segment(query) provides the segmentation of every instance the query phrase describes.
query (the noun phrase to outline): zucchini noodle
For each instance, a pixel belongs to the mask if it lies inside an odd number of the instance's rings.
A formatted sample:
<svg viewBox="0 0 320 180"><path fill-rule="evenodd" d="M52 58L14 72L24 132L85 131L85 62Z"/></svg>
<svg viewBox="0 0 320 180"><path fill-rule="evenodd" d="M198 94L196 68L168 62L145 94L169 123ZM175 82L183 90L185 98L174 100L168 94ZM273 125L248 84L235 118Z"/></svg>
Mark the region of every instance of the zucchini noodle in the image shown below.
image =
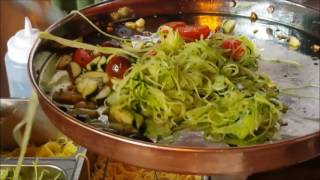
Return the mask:
<svg viewBox="0 0 320 180"><path fill-rule="evenodd" d="M293 90L304 89L313 87L314 88L320 88L320 86L319 85L315 85L312 84L308 85L307 85L296 87L280 88L281 91Z"/></svg>
<svg viewBox="0 0 320 180"><path fill-rule="evenodd" d="M130 39L128 39L120 38L120 37L109 34L103 31L98 27L84 15L81 12L74 10L70 12L72 13L70 14L77 14L79 15L85 20L96 30L105 36L116 40L123 41L130 41Z"/></svg>
<svg viewBox="0 0 320 180"><path fill-rule="evenodd" d="M38 162L32 162L34 169L34 173L36 178L34 179L37 180L38 180L38 171L37 170L38 166L37 168ZM39 178L40 179L42 179L43 175L41 174Z"/></svg>
<svg viewBox="0 0 320 180"><path fill-rule="evenodd" d="M319 94L318 96L304 95L303 93L303 95L296 92L296 90L304 89L309 88L320 88L320 86L319 85L315 85L312 84L308 85L297 87L280 88L280 93L283 94L284 94L297 97L306 98L320 99L320 98Z"/></svg>
<svg viewBox="0 0 320 180"><path fill-rule="evenodd" d="M14 173L13 180L18 180L21 168L26 151L29 139L30 139L31 132L34 119L34 116L37 109L38 103L37 95L33 91L31 98L29 102L27 111L22 122L25 122L26 124L25 130L24 131L24 135L20 145L21 147L20 155L19 156L17 166L14 170ZM16 128L14 132L18 132ZM22 126L18 126L19 128Z"/></svg>
<svg viewBox="0 0 320 180"><path fill-rule="evenodd" d="M135 54L128 51L124 50L120 48L106 47L100 47L85 43L74 41L62 38L51 34L47 32L40 32L39 35L40 38L54 41L62 45L75 48L80 48L93 51L98 52L109 54L126 54L135 58L137 58L139 57Z"/></svg>
<svg viewBox="0 0 320 180"><path fill-rule="evenodd" d="M260 59L266 62L279 63L286 64L298 67L303 67L303 65L295 61L282 59L270 59L262 58Z"/></svg>
<svg viewBox="0 0 320 180"><path fill-rule="evenodd" d="M60 173L54 177L53 180L58 180L62 174Z"/></svg>
<svg viewBox="0 0 320 180"><path fill-rule="evenodd" d="M281 91L281 94L285 94L291 96L299 97L304 98L319 99L320 99L320 97L318 96L314 96L302 95L295 92L291 92Z"/></svg>

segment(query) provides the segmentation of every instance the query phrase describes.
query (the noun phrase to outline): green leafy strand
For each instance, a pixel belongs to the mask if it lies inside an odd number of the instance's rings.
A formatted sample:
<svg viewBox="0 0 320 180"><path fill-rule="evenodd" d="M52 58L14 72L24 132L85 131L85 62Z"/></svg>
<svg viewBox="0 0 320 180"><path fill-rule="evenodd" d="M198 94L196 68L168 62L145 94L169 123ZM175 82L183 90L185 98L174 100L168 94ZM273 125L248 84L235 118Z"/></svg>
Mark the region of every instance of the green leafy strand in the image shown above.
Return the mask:
<svg viewBox="0 0 320 180"><path fill-rule="evenodd" d="M145 136L154 139L160 139L170 135L176 131L187 128L198 131L204 131L207 138L213 141L224 142L235 145L245 145L258 143L270 139L276 130L284 107L278 99L278 88L268 77L257 73L257 60L259 56L252 42L243 36L229 36L221 34L216 34L210 39L189 43L185 43L176 31L166 27L161 27L158 32L161 38L161 43L155 46L141 57L126 75L116 86L115 92L106 101L106 105L129 111L133 114L138 114L142 116L146 125ZM226 50L220 47L223 41L231 38L241 40L245 52L241 59L236 62L225 57ZM165 35L161 28L166 28Z"/></svg>

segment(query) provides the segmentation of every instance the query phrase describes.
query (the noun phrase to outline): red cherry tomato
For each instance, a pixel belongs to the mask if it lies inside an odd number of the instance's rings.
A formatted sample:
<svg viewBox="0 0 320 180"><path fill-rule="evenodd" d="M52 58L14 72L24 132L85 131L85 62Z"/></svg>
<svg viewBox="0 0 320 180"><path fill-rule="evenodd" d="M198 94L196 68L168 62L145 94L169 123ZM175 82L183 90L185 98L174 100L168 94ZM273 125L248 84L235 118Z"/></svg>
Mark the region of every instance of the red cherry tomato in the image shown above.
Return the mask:
<svg viewBox="0 0 320 180"><path fill-rule="evenodd" d="M119 78L123 78L124 73L130 68L131 64L130 60L124 57L120 56L115 56L111 58L107 64L105 71L106 71L109 76Z"/></svg>
<svg viewBox="0 0 320 180"><path fill-rule="evenodd" d="M229 58L236 60L238 60L243 56L245 51L242 45L242 42L238 40L232 39L227 39L229 40L225 40L222 45L223 48L228 50L226 54Z"/></svg>
<svg viewBox="0 0 320 180"><path fill-rule="evenodd" d="M76 49L76 50L73 55L73 60L77 63L83 68L89 63L93 60L93 58L86 50L82 49Z"/></svg>
<svg viewBox="0 0 320 180"><path fill-rule="evenodd" d="M183 27L186 26L186 23L182 21L171 21L173 22L168 22L163 25L165 25L170 27L175 30L179 27Z"/></svg>
<svg viewBox="0 0 320 180"><path fill-rule="evenodd" d="M209 27L205 25L189 25L182 27L178 27L177 29L180 34L182 37L186 42L191 42L200 39L200 38L202 35L204 39L205 38L209 35L210 31Z"/></svg>

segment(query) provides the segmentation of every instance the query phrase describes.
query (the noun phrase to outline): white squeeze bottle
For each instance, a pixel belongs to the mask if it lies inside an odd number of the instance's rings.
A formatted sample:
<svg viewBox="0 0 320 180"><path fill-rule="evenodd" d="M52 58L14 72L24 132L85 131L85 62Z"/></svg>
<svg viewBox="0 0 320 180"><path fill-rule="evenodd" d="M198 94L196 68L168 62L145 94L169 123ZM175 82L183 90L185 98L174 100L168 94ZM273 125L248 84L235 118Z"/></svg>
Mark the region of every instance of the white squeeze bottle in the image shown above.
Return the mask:
<svg viewBox="0 0 320 180"><path fill-rule="evenodd" d="M25 25L24 29L20 30L13 36L8 40L7 45L8 50L5 56L5 61L6 69L8 80L9 87L10 97L19 98L26 98L31 96L32 90L32 86L29 78L27 64L30 51L37 37L38 31L37 29L32 28L30 20L25 16Z"/></svg>

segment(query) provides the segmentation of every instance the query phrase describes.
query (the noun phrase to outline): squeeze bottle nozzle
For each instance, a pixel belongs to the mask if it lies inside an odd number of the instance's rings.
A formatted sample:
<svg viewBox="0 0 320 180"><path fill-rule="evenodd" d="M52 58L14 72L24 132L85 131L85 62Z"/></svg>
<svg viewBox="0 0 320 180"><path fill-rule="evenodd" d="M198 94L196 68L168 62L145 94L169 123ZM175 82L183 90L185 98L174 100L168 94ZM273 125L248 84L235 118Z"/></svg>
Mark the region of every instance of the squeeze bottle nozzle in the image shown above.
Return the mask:
<svg viewBox="0 0 320 180"><path fill-rule="evenodd" d="M38 31L37 29L32 28L29 18L25 17L24 29L18 31L15 35L10 38L7 44L8 50L8 57L17 63L27 63L28 57L29 54L33 44L35 41L37 37Z"/></svg>

